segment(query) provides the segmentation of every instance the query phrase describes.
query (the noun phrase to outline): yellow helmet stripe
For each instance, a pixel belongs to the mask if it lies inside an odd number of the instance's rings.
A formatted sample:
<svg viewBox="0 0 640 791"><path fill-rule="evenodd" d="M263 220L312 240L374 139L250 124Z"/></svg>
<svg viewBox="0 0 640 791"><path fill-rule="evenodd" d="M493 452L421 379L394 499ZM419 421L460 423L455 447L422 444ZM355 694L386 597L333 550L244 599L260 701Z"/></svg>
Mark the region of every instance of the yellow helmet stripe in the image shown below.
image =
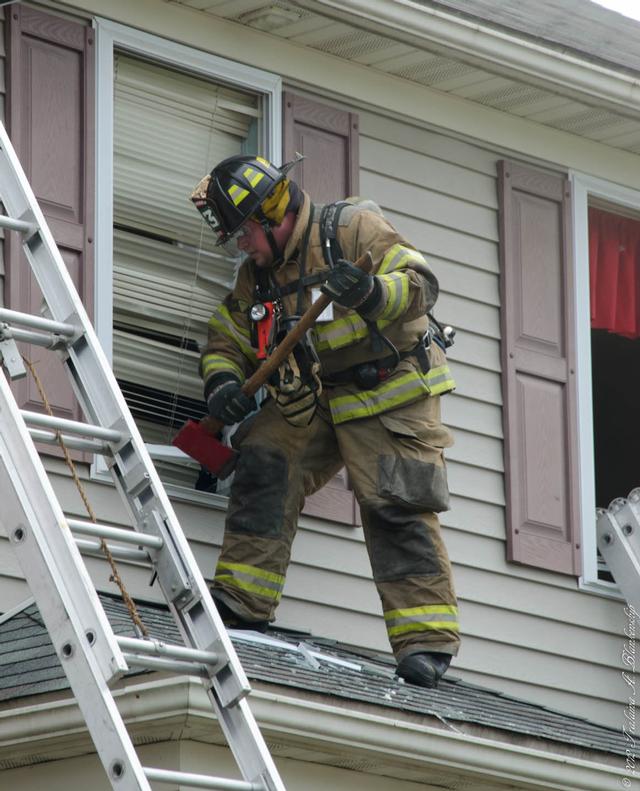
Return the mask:
<svg viewBox="0 0 640 791"><path fill-rule="evenodd" d="M257 171L250 167L249 167L244 170L243 175L254 189L261 180L264 176L264 173Z"/></svg>
<svg viewBox="0 0 640 791"><path fill-rule="evenodd" d="M241 188L237 185L233 185L229 188L228 193L233 201L234 205L238 206L247 195L249 195L249 191Z"/></svg>

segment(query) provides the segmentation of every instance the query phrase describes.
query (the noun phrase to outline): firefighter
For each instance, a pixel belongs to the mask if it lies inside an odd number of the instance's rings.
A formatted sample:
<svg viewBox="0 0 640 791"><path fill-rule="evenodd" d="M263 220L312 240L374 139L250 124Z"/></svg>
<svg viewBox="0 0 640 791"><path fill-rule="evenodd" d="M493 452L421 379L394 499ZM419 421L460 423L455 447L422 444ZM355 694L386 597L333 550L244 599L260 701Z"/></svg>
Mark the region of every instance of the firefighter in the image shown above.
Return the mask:
<svg viewBox="0 0 640 791"><path fill-rule="evenodd" d="M399 677L425 687L435 687L459 648L457 608L449 559L442 538L437 514L450 506L443 449L453 444L450 432L440 421L440 395L454 388L440 338L426 315L436 301L439 284L420 253L399 235L373 202L359 200L319 206L288 176L292 163L279 168L260 156L234 156L219 163L196 187L191 198L218 237L218 243L244 254L234 287L209 320L208 341L200 362L209 414L228 425L242 422L232 440L239 453L231 492L222 547L211 592L225 623L234 628L266 629L281 598L293 540L304 499L321 488L345 465L360 507L365 540ZM318 288L334 301L319 319L308 341L298 346L269 384L271 395L256 413L256 399L246 396L240 388L277 340L318 295ZM351 263L368 250L373 256L373 271L364 272Z"/></svg>

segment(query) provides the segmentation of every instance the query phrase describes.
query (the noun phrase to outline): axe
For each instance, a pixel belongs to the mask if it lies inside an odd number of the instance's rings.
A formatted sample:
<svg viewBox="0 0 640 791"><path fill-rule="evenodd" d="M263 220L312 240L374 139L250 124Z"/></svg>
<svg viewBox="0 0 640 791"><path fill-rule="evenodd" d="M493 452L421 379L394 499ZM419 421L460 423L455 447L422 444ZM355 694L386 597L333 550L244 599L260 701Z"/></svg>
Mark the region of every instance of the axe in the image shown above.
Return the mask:
<svg viewBox="0 0 640 791"><path fill-rule="evenodd" d="M190 420L182 427L173 440L172 444L182 450L220 478L226 477L231 469L230 461L236 455L235 451L221 443L215 436L225 424L210 416L206 416L199 422ZM321 294L279 344L268 358L242 386L242 391L248 396L253 396L279 367L332 300L327 294ZM370 272L372 267L372 254L368 251L353 264L360 269Z"/></svg>

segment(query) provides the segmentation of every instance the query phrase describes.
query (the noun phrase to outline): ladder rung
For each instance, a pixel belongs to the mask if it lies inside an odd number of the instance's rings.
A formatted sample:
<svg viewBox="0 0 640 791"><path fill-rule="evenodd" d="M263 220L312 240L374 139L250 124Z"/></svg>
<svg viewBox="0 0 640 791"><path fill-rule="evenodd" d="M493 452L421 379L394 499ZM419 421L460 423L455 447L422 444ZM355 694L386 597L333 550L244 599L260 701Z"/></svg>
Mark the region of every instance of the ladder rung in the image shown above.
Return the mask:
<svg viewBox="0 0 640 791"><path fill-rule="evenodd" d="M107 545L108 549L113 557L117 559L135 562L149 563L149 556L144 550L140 550L113 546L114 545ZM75 542L82 554L89 555L96 555L104 557L104 553L100 542L96 540L76 538Z"/></svg>
<svg viewBox="0 0 640 791"><path fill-rule="evenodd" d="M71 338L76 334L77 328L70 324L49 319L35 315L12 310L5 308L0 308L0 321L12 324L18 324L35 329L60 335Z"/></svg>
<svg viewBox="0 0 640 791"><path fill-rule="evenodd" d="M67 523L72 532L101 538L110 539L137 546L142 546L158 550L162 548L164 544L163 539L157 536L150 535L136 531L104 525L99 523L88 522L72 518L67 518Z"/></svg>
<svg viewBox="0 0 640 791"><path fill-rule="evenodd" d="M8 229L28 234L30 235L38 229L37 224L28 222L10 217L6 215L0 215L0 227L8 228Z"/></svg>
<svg viewBox="0 0 640 791"><path fill-rule="evenodd" d="M110 455L110 447L101 441L69 436L62 433L61 438L67 448L72 449L82 450L103 455ZM34 428L28 428L29 432L34 442L40 442L45 444L58 445L58 440L56 434L51 432Z"/></svg>
<svg viewBox="0 0 640 791"><path fill-rule="evenodd" d="M148 780L208 789L219 789L223 791L266 791L264 784L223 778L190 773L186 773L156 768L142 767Z"/></svg>
<svg viewBox="0 0 640 791"><path fill-rule="evenodd" d="M0 333L3 339L12 339L16 341L28 343L46 348L52 348L61 345L62 341L58 335L51 333L45 333L17 328L11 327L2 329Z"/></svg>
<svg viewBox="0 0 640 791"><path fill-rule="evenodd" d="M115 636L120 648L144 654L151 654L157 656L215 666L219 665L219 657L215 653L187 647L170 644L156 640L145 640L121 636Z"/></svg>
<svg viewBox="0 0 640 791"><path fill-rule="evenodd" d="M179 675L198 676L202 678L209 678L209 671L203 664L195 664L190 662L167 659L152 656L136 654L125 652L123 656L125 660L130 667L139 667L152 670L165 671L170 673Z"/></svg>
<svg viewBox="0 0 640 791"><path fill-rule="evenodd" d="M121 432L99 426L83 423L76 421L51 416L25 410L21 410L22 417L28 425L65 431L75 435L91 437L117 443L121 441L122 437Z"/></svg>

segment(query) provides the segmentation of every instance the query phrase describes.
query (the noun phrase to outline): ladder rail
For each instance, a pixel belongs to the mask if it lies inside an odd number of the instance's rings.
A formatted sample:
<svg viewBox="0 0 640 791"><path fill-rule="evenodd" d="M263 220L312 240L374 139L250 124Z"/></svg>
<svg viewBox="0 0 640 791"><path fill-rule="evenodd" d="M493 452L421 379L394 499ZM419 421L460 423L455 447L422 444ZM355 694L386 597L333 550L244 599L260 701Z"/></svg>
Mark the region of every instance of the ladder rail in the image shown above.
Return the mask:
<svg viewBox="0 0 640 791"><path fill-rule="evenodd" d="M31 589L58 590L69 618L78 630L80 624L93 633L103 649L97 653L97 660L106 683L119 677L127 667L88 573L84 567L80 555L34 444L23 422L4 373L0 377L0 473L2 480L0 491L9 493L12 489L22 493L18 501L5 499L0 516ZM60 560L70 558L69 564Z"/></svg>
<svg viewBox="0 0 640 791"><path fill-rule="evenodd" d="M633 610L636 618L640 618L640 487L630 493L628 498L618 498L611 503L608 509L598 510L596 527L598 548L624 597Z"/></svg>
<svg viewBox="0 0 640 791"><path fill-rule="evenodd" d="M64 363L86 420L111 432L104 442L108 451L105 456L117 489L137 529L162 540L161 549L148 549L160 587L186 644L226 658L223 669L208 667L207 691L215 713L244 778L267 791L285 791L282 782L246 700L250 686L189 545L127 405L4 127L0 124L0 197L10 219L19 220L13 227L28 233L23 239L23 250L47 303L49 327L63 327L69 343L55 352ZM95 639L91 652L78 652L96 660L103 675L102 685L116 675L109 669L115 655L120 673L124 657L118 647ZM67 527L60 531L65 543L55 548L76 564L81 555ZM36 451L20 415L15 416L29 451ZM147 790L148 785L137 764L133 789ZM84 715L97 747L101 737L97 723ZM105 764L114 785L119 789L130 788ZM103 610L92 587L91 607L106 620ZM88 614L76 611L78 623L85 623ZM80 331L69 337L68 326ZM32 516L38 528L51 523L40 523ZM123 770L131 778L131 770L125 766ZM44 535L43 546L48 546Z"/></svg>
<svg viewBox="0 0 640 791"><path fill-rule="evenodd" d="M35 277L46 299L53 321L63 324L81 324L85 331L80 340L67 349L67 363L72 372L71 381L86 418L92 422L129 437L125 444L108 442L114 458L108 460L115 483L134 523L163 539L165 545L158 558L158 580L185 640L190 643L208 640L210 649L219 652L218 642L225 654L233 657L232 677L222 689L213 678L219 700L224 705L249 693L250 686L212 601L208 589L128 407L33 193L4 127L0 124L0 145L7 157L0 159L0 185L4 205L11 216L33 217L39 228L23 246ZM143 489L132 490L127 478L131 474L139 474L140 464L146 477ZM204 606L187 609L175 605L189 600L197 604L204 602Z"/></svg>
<svg viewBox="0 0 640 791"><path fill-rule="evenodd" d="M94 723L100 723L100 738L93 740L107 774L125 791L152 791L141 766L106 681L120 676L128 668L89 576L83 564L36 449L22 420L3 372L0 376L0 488L4 498L0 521L4 525L24 575L37 602L40 613L90 732L95 736ZM86 646L103 645L101 652L86 651ZM8 496L12 490L17 493L15 499ZM52 595L53 589L58 592L59 599ZM105 658L111 654L110 660L105 667ZM65 565L64 558L72 559ZM62 601L62 612L57 602Z"/></svg>

